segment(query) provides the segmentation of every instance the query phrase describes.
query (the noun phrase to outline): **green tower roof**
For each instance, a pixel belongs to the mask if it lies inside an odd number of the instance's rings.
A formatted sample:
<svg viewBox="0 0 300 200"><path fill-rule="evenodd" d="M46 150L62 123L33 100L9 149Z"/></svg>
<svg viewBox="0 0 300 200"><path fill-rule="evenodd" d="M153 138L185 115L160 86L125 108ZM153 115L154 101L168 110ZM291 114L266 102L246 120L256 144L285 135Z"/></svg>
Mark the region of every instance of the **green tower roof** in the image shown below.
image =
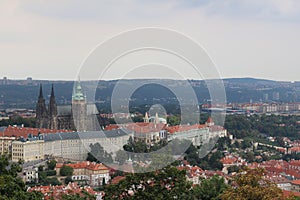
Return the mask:
<svg viewBox="0 0 300 200"><path fill-rule="evenodd" d="M80 82L80 80L78 80L75 84L73 91L72 100L75 101L84 101L86 100L86 96L83 94Z"/></svg>

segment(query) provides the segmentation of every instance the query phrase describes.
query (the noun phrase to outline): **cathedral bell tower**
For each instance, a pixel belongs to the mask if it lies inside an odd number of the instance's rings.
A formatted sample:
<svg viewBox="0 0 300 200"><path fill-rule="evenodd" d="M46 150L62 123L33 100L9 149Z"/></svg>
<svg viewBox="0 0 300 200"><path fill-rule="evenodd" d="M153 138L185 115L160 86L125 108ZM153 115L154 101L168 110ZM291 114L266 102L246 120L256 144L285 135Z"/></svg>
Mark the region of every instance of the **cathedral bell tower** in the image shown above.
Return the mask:
<svg viewBox="0 0 300 200"><path fill-rule="evenodd" d="M87 107L86 96L83 94L80 82L80 80L78 80L75 85L73 90L72 101L72 111L75 128L78 131L82 132L87 130Z"/></svg>

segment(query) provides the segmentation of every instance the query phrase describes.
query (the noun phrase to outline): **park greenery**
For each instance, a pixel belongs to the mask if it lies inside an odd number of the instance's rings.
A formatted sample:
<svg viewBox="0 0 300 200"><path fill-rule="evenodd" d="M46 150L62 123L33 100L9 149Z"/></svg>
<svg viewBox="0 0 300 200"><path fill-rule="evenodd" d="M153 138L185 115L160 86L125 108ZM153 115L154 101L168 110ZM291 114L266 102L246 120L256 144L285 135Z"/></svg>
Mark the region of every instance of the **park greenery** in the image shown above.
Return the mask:
<svg viewBox="0 0 300 200"><path fill-rule="evenodd" d="M26 189L25 184L22 180L22 179L18 177L18 173L22 172L21 163L19 163L9 162L9 159L7 155L1 155L0 160L0 199L3 200L12 200L16 199L33 200L39 200L43 198L43 194L38 192L29 192L31 193L26 192Z"/></svg>

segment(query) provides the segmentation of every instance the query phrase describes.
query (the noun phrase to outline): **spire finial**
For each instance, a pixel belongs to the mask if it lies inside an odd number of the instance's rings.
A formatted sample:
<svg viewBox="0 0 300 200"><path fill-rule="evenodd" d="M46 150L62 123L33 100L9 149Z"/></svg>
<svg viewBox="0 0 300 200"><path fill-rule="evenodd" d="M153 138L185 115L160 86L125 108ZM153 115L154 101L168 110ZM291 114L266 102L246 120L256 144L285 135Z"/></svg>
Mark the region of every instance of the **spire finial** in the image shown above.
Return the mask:
<svg viewBox="0 0 300 200"><path fill-rule="evenodd" d="M40 83L40 87L39 98L43 98L42 84L43 83Z"/></svg>
<svg viewBox="0 0 300 200"><path fill-rule="evenodd" d="M52 97L54 97L54 86L52 82L51 96Z"/></svg>

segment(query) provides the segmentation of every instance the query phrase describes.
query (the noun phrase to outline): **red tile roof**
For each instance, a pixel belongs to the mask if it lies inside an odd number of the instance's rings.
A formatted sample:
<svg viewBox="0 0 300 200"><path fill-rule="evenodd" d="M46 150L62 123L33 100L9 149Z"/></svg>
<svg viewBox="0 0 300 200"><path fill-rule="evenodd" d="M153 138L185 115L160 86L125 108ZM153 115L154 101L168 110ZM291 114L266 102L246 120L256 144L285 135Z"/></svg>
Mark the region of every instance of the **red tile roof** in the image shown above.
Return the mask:
<svg viewBox="0 0 300 200"><path fill-rule="evenodd" d="M21 127L9 126L2 132L0 132L1 137L2 136L13 137L11 136L18 137L22 137L27 138L29 134L33 134L31 135L36 136L40 133L49 133L66 132L72 132L72 130L64 130L46 129L33 128L27 127Z"/></svg>
<svg viewBox="0 0 300 200"><path fill-rule="evenodd" d="M191 130L204 128L207 126L200 124L196 124L192 125L181 125L166 127L166 129L169 133L182 132Z"/></svg>
<svg viewBox="0 0 300 200"><path fill-rule="evenodd" d="M300 180L294 180L290 183L296 185L300 185Z"/></svg>
<svg viewBox="0 0 300 200"><path fill-rule="evenodd" d="M71 167L74 169L88 169L93 171L104 170L109 170L109 168L105 166L101 163L100 164L98 163L86 161L84 162L76 163L72 163L66 164L58 163L56 164L56 168L60 168L64 165Z"/></svg>
<svg viewBox="0 0 300 200"><path fill-rule="evenodd" d="M300 192L295 192L291 191L283 190L283 198L285 199L289 197L294 196L300 197Z"/></svg>
<svg viewBox="0 0 300 200"><path fill-rule="evenodd" d="M102 194L103 197L103 192L95 192L91 187L87 186L83 187L79 187L77 183L76 182L72 182L67 185L55 186L36 186L28 189L28 192L38 191L41 192L46 200L50 199L54 199L57 200L62 198L62 195L76 194L80 194L81 195L84 190L93 195Z"/></svg>

